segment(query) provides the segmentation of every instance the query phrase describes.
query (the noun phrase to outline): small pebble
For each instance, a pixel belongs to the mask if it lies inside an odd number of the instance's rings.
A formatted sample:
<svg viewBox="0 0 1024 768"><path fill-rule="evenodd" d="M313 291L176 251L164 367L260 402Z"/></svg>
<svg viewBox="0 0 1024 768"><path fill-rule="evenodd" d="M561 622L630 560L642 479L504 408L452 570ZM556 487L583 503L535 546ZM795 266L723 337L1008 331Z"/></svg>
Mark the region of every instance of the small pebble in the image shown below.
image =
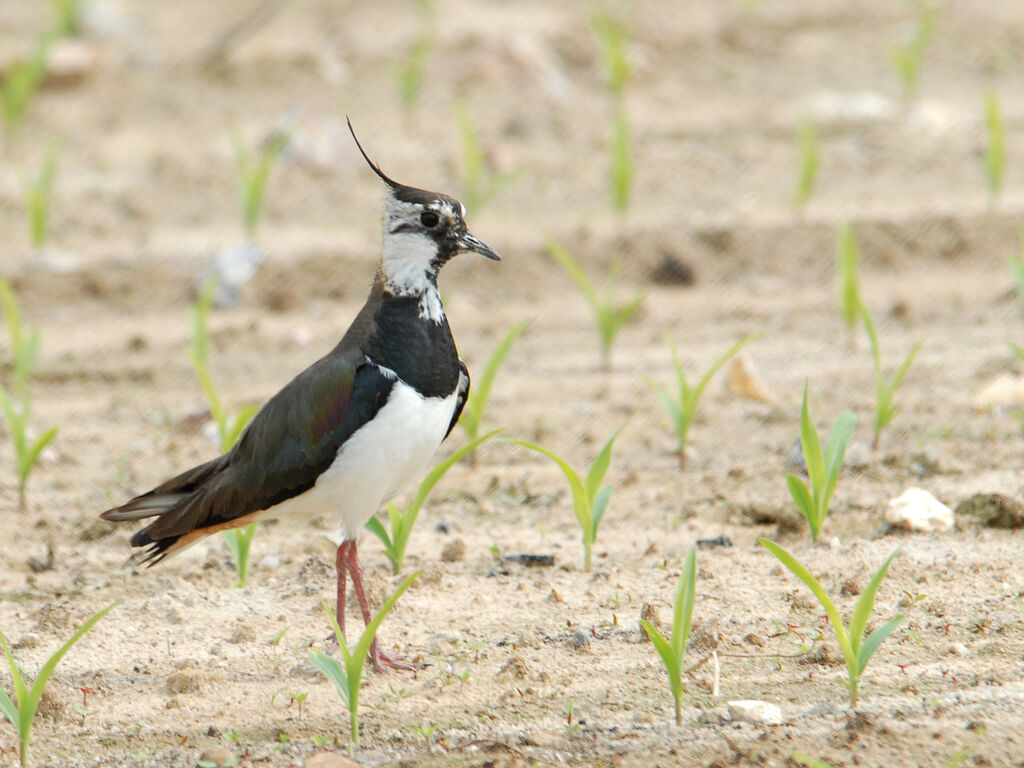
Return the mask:
<svg viewBox="0 0 1024 768"><path fill-rule="evenodd" d="M755 700L728 701L729 716L734 720L763 726L772 725L780 725L783 721L781 709L778 705L769 702Z"/></svg>
<svg viewBox="0 0 1024 768"><path fill-rule="evenodd" d="M349 758L337 752L319 752L311 755L307 758L304 764L304 768L358 768L358 764Z"/></svg>
<svg viewBox="0 0 1024 768"><path fill-rule="evenodd" d="M441 552L441 560L444 562L458 562L464 560L466 548L464 541L460 538L456 538L446 543Z"/></svg>
<svg viewBox="0 0 1024 768"><path fill-rule="evenodd" d="M234 753L225 748L213 748L203 751L200 755L199 760L201 763L214 765L217 768L228 768L239 764L239 759Z"/></svg>
<svg viewBox="0 0 1024 768"><path fill-rule="evenodd" d="M952 528L954 524L954 513L950 508L936 499L931 493L919 488L910 488L898 497L890 501L884 515L885 520L893 526L923 533L942 531Z"/></svg>
<svg viewBox="0 0 1024 768"><path fill-rule="evenodd" d="M578 650L585 648L590 645L591 638L588 633L581 631L576 631L573 635L572 642L574 648Z"/></svg>
<svg viewBox="0 0 1024 768"><path fill-rule="evenodd" d="M279 567L281 563L280 557L273 555L267 555L260 559L257 565L258 569L273 569Z"/></svg>

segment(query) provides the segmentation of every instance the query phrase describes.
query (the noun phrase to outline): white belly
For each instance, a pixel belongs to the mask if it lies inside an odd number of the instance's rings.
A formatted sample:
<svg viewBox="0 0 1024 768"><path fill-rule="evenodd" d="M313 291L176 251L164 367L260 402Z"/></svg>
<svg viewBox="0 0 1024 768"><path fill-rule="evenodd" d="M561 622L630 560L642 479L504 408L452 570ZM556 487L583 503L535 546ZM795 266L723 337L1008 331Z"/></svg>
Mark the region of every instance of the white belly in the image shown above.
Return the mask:
<svg viewBox="0 0 1024 768"><path fill-rule="evenodd" d="M313 488L266 511L266 517L327 516L339 515L343 539L357 538L366 522L376 511L382 502L403 490L423 473L444 437L453 416L457 393L443 399L423 397L399 379L392 388L389 399L372 420L349 437L332 464L319 478Z"/></svg>

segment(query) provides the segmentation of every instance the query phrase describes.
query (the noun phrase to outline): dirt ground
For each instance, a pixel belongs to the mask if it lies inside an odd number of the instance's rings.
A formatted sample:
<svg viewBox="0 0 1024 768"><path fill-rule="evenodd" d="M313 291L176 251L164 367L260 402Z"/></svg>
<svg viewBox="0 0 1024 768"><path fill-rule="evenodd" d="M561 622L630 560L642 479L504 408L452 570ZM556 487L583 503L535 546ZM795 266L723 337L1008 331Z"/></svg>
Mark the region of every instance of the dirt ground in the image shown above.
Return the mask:
<svg viewBox="0 0 1024 768"><path fill-rule="evenodd" d="M1024 209L1024 14L1016 2L942 2L916 94L906 94L889 58L913 36L921 4L910 2L636 0L629 6L631 74L625 100L634 143L635 191L628 214L614 213L607 188L608 100L587 4L533 0L339 3L86 0L86 22L70 75L41 89L17 135L4 135L0 165L0 267L43 339L33 389L33 427L61 426L28 485L28 509L19 511L10 440L0 434L0 627L30 675L95 610L122 601L60 663L33 734L32 766L304 766L312 754L347 746L346 708L306 657L310 643L323 648L333 580L331 509L312 527L268 523L255 536L249 587L237 590L227 548L212 539L149 571L125 566L131 529L98 522L97 513L216 453L201 391L185 353L193 280L220 249L242 241L231 131L253 144L287 119L294 122L293 144L270 177L258 240L268 259L237 306L212 316L214 377L230 407L260 403L335 343L362 303L376 263L383 192L345 133L346 114L382 168L404 183L466 195L455 104L471 114L491 168L515 178L467 218L474 233L504 254L500 264L464 255L441 275L447 312L462 354L475 377L513 323L531 321L497 378L486 421L511 437L540 441L582 468L623 423L608 478L615 488L588 574L565 480L553 464L505 441L486 444L476 466L457 464L436 489L412 537L405 571L425 570L380 629L382 643L424 666L418 673L369 674L362 693L362 766L783 766L800 752L838 766L1024 766L1024 584L1020 530L993 528L964 513L947 533L896 533L882 519L888 500L917 485L952 507L981 492L1021 499L1022 419L1017 405L975 409L974 398L996 377L1024 372L1008 343L1024 344L1024 313L1008 267ZM815 572L847 613L883 558L903 547L880 591L874 626L903 610L909 617L869 665L857 711L846 705L843 666L812 596L756 542L777 537ZM819 546L797 525L784 479L799 436L799 398L806 379L819 427L849 407L859 418L853 445ZM864 332L849 335L836 308L835 231L850 219L862 246L862 294L878 323L886 371L892 372L916 340L925 343L896 399L902 410L872 453L873 375ZM775 404L758 403L729 392L719 376L706 391L683 470L666 414L647 382L672 383L671 332L691 378L749 332L763 334L747 350ZM700 550L690 665L719 652L718 694L710 661L685 676L684 725L676 726L664 670L637 623L646 604L667 624L683 557L696 540L720 536L733 546ZM617 338L611 371L602 369L590 310L542 245L546 235L562 241L596 277L623 259L619 295L647 294L639 315ZM61 143L48 252L31 253L21 190L53 139ZM49 3L9 0L0 5L0 62L22 55L48 22ZM983 95L997 92L1006 128L1006 188L993 200L985 184ZM806 114L817 127L822 163L806 209L795 208L798 121ZM395 82L398 65L424 34L433 39L418 105L404 107ZM398 585L375 538L360 547L376 604ZM731 719L726 703L744 698L779 704L784 722L768 726ZM0 765L17 764L15 730L0 724ZM554 554L555 567L529 568L498 555ZM665 280L665 258L693 268L691 286ZM458 429L438 457L465 441Z"/></svg>

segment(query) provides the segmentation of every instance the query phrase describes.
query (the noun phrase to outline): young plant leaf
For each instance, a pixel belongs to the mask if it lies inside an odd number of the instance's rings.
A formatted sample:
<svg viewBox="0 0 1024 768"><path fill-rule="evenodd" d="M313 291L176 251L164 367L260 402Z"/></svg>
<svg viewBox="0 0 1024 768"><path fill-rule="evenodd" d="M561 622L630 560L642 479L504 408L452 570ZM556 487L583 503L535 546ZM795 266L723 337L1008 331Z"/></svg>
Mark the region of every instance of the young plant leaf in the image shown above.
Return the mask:
<svg viewBox="0 0 1024 768"><path fill-rule="evenodd" d="M819 437L810 415L808 404L808 389L805 383L801 416L801 445L808 476L808 484L795 475L787 475L787 486L798 508L807 521L810 528L813 540L817 540L829 510L829 505L837 483L846 449L855 428L855 416L849 411L842 412L834 424L824 452L822 450Z"/></svg>
<svg viewBox="0 0 1024 768"><path fill-rule="evenodd" d="M803 209L809 200L814 188L820 163L820 153L818 146L817 133L812 119L806 115L801 118L798 131L799 171L794 200L797 208Z"/></svg>
<svg viewBox="0 0 1024 768"><path fill-rule="evenodd" d="M512 327L498 343L488 360L483 372L474 383L458 423L471 441L477 438L482 425L483 417L497 373L510 351L513 344L528 324L529 320L523 320ZM475 464L476 454L475 450L470 453L471 461Z"/></svg>
<svg viewBox="0 0 1024 768"><path fill-rule="evenodd" d="M5 636L0 631L0 642L7 660L15 690L15 702L4 692L0 690L0 709L16 728L20 743L20 764L23 768L28 765L28 752L31 730L38 707L47 683L63 656L99 621L119 603L118 601L99 611L86 621L64 645L45 662L31 688L27 688L22 674L12 655L10 647Z"/></svg>
<svg viewBox="0 0 1024 768"><path fill-rule="evenodd" d="M883 429L891 423L899 412L899 408L893 404L893 400L909 369L923 345L924 340L917 342L910 350L898 369L891 382L887 382L882 370L880 346L874 322L866 306L861 305L860 312L870 342L875 382L876 402L874 423L873 448L877 450Z"/></svg>
<svg viewBox="0 0 1024 768"><path fill-rule="evenodd" d="M343 664L316 648L309 648L308 653L310 660L332 683L349 710L351 731L350 742L350 754L353 746L359 746L359 702L360 684L367 656L372 642L380 624L401 596L423 571L419 570L409 576L401 584L385 601L382 607L366 626L354 649L350 651L333 611L325 604L324 608L331 622L343 660Z"/></svg>
<svg viewBox="0 0 1024 768"><path fill-rule="evenodd" d="M859 266L860 256L858 244L852 227L849 222L843 222L840 226L838 238L838 264L840 313L848 328L851 333L855 330L860 314L861 302L859 284Z"/></svg>
<svg viewBox="0 0 1024 768"><path fill-rule="evenodd" d="M391 531L390 535L378 517L371 517L364 526L381 541L395 574L399 573L403 566L406 549L410 535L420 512L434 486L449 469L484 442L503 430L494 430L467 443L435 466L424 478L412 499L405 507L400 509L394 503L388 502L387 509Z"/></svg>
<svg viewBox="0 0 1024 768"><path fill-rule="evenodd" d="M990 194L993 198L997 197L1002 190L1006 160L1006 151L1005 132L997 95L994 90L989 89L985 94L984 101L985 120L987 139L984 157L984 168Z"/></svg>
<svg viewBox="0 0 1024 768"><path fill-rule="evenodd" d="M574 512L582 531L582 539L584 547L584 567L587 572L591 571L592 548L596 538L598 527L605 512L611 492L611 488L599 489L610 463L612 448L624 425L612 435L602 448L587 474L586 480L582 480L573 468L561 457L538 445L520 440L513 440L512 442L547 456L557 464L570 484Z"/></svg>
<svg viewBox="0 0 1024 768"><path fill-rule="evenodd" d="M695 549L690 549L686 555L674 601L672 630L670 639L665 639L656 628L644 619L639 621L663 661L669 680L670 691L675 702L675 717L677 725L682 725L681 706L683 692L682 681L682 666L692 622L692 615L695 602L696 554Z"/></svg>
<svg viewBox="0 0 1024 768"><path fill-rule="evenodd" d="M673 362L678 392L678 400L674 399L663 387L648 379L647 383L654 390L669 412L678 441L680 466L685 466L685 453L688 437L701 397L712 379L724 365L744 347L761 334L749 334L738 341L728 350L713 362L694 387L690 388L686 375L679 358L678 350L673 337L667 334Z"/></svg>
<svg viewBox="0 0 1024 768"><path fill-rule="evenodd" d="M606 280L604 295L600 295L593 284L580 265L562 245L550 238L545 238L545 246L548 251L575 283L589 305L595 317L599 337L603 366L606 370L611 368L611 350L613 342L621 329L639 309L645 298L645 294L638 294L624 304L616 304L614 298L617 274L621 266L621 260L613 262Z"/></svg>
<svg viewBox="0 0 1024 768"><path fill-rule="evenodd" d="M899 548L891 554L874 575L858 601L848 626L844 624L840 613L817 579L791 554L775 542L760 537L759 542L810 589L826 612L843 655L849 679L843 682L849 689L851 707L856 708L860 679L870 658L885 639L892 633L905 617L901 615L892 618L877 629L865 640L864 635L867 624L874 609L875 598L893 560L899 553Z"/></svg>

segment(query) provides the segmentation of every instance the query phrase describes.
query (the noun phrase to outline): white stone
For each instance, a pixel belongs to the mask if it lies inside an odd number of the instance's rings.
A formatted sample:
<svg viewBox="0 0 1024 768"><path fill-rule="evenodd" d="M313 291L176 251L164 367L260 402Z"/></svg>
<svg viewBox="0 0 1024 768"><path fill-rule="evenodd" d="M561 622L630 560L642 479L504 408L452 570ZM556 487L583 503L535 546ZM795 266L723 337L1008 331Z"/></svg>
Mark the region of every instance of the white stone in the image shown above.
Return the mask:
<svg viewBox="0 0 1024 768"><path fill-rule="evenodd" d="M973 405L976 411L984 411L993 406L1016 406L1024 404L1024 378L1005 374L1001 374L982 389L974 398Z"/></svg>
<svg viewBox="0 0 1024 768"><path fill-rule="evenodd" d="M779 706L769 702L757 700L739 700L728 702L729 715L735 721L740 721L758 725L780 725L783 721L782 712Z"/></svg>
<svg viewBox="0 0 1024 768"><path fill-rule="evenodd" d="M933 532L949 530L954 524L954 514L951 508L940 502L931 493L919 488L909 488L901 495L890 501L884 515L885 520L893 526L919 532Z"/></svg>
<svg viewBox="0 0 1024 768"><path fill-rule="evenodd" d="M257 567L262 570L265 569L272 569L280 566L281 562L280 558L274 555L267 555L260 559Z"/></svg>

